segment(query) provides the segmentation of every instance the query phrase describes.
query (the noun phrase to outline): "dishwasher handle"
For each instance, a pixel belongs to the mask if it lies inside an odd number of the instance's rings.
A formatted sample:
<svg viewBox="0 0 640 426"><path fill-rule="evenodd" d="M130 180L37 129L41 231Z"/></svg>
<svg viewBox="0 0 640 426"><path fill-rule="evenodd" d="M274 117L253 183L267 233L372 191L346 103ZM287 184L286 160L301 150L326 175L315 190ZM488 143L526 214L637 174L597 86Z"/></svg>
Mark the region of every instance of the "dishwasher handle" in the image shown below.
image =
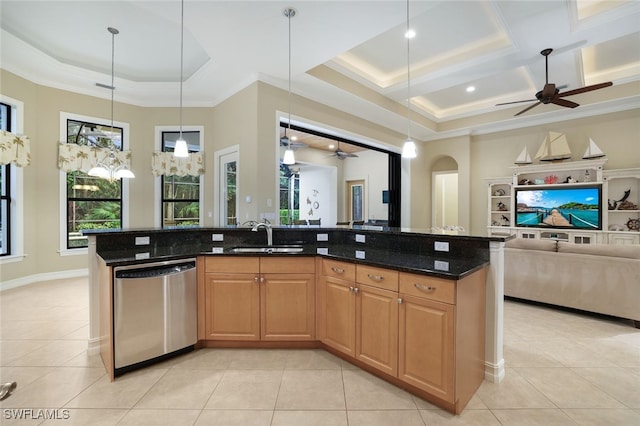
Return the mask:
<svg viewBox="0 0 640 426"><path fill-rule="evenodd" d="M116 271L115 275L117 279L153 278L154 277L170 275L187 271L196 267L195 262L191 261L176 264L156 266L154 267L142 267L135 269L131 269Z"/></svg>

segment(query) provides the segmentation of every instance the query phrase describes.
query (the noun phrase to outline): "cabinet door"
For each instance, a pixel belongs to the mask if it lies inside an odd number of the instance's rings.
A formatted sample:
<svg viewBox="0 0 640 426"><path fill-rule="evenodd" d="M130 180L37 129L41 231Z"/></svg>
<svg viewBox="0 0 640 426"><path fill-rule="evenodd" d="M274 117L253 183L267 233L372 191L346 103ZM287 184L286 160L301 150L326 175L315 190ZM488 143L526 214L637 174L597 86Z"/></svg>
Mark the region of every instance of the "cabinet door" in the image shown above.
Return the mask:
<svg viewBox="0 0 640 426"><path fill-rule="evenodd" d="M397 376L398 344L398 293L359 284L356 299L356 358L388 374Z"/></svg>
<svg viewBox="0 0 640 426"><path fill-rule="evenodd" d="M259 299L260 295L259 278L258 274L205 274L205 327L207 339L230 340L260 340Z"/></svg>
<svg viewBox="0 0 640 426"><path fill-rule="evenodd" d="M262 274L260 282L261 326L261 336L263 340L315 340L315 297L314 274Z"/></svg>
<svg viewBox="0 0 640 426"><path fill-rule="evenodd" d="M453 305L428 300L403 294L399 294L403 301L400 305L399 316L399 366L398 377L402 380L448 402L454 402L454 319L455 309Z"/></svg>
<svg viewBox="0 0 640 426"><path fill-rule="evenodd" d="M320 329L320 338L322 342L342 352L351 356L355 356L355 293L353 293L354 283L330 277L325 276L321 281L321 294L320 316L321 320Z"/></svg>

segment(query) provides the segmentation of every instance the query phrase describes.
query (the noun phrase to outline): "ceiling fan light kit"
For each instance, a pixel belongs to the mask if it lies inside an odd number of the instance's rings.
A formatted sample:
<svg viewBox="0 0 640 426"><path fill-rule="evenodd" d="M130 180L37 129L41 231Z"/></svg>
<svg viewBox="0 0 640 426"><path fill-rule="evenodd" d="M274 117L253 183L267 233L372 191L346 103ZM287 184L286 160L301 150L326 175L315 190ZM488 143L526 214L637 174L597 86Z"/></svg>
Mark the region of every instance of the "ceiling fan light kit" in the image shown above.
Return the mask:
<svg viewBox="0 0 640 426"><path fill-rule="evenodd" d="M542 90L538 91L535 95L535 99L516 101L496 104L496 106L506 105L527 102L536 102L517 113L513 116L518 116L541 104L548 104L550 103L569 108L576 108L580 104L562 98L608 87L612 85L612 82L606 82L579 88L564 92L560 92L561 86L556 87L555 83L549 83L548 72L548 58L554 49L546 48L539 53L545 57L545 85Z"/></svg>

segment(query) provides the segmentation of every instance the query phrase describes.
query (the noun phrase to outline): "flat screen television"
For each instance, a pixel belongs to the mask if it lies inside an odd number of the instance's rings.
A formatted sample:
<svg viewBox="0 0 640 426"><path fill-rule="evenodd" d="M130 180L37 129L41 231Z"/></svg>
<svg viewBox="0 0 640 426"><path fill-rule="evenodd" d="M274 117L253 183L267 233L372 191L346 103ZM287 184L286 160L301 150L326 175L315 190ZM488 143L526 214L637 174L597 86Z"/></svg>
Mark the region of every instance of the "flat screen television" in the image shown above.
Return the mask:
<svg viewBox="0 0 640 426"><path fill-rule="evenodd" d="M568 186L542 188L538 187L526 188L516 188L515 193L516 217L516 226L523 227L555 228L593 230L602 230L602 189L601 185L592 185Z"/></svg>

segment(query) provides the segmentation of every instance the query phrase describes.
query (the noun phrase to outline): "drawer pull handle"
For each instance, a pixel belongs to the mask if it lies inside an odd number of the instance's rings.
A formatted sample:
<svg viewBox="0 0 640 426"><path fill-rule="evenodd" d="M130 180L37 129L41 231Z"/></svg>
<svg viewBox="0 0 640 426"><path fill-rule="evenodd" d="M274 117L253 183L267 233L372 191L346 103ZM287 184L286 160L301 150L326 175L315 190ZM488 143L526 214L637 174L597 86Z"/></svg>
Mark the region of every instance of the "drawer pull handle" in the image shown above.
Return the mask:
<svg viewBox="0 0 640 426"><path fill-rule="evenodd" d="M416 283L414 285L418 290L431 292L436 290L438 288L429 286Z"/></svg>
<svg viewBox="0 0 640 426"><path fill-rule="evenodd" d="M384 280L384 276L380 276L371 274L368 274L368 278L371 280L376 281L382 281Z"/></svg>
<svg viewBox="0 0 640 426"><path fill-rule="evenodd" d="M336 273L340 274L344 274L345 270L342 268L335 267L331 267L331 270Z"/></svg>

